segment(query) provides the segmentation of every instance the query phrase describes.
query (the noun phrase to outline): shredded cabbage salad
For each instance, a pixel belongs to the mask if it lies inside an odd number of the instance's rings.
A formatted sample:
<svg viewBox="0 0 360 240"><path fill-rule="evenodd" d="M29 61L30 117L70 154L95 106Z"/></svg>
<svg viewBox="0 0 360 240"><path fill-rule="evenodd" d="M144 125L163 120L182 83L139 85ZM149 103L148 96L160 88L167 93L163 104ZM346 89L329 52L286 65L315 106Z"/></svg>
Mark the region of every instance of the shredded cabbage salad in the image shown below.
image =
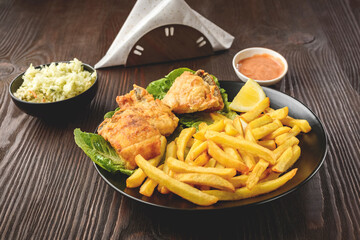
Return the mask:
<svg viewBox="0 0 360 240"><path fill-rule="evenodd" d="M91 73L83 69L82 62L75 58L68 63L52 63L48 66L44 66L40 68L36 69L31 64L23 76L23 83L14 95L18 98L25 101L39 103L61 101L75 96L87 90L96 80L96 71Z"/></svg>

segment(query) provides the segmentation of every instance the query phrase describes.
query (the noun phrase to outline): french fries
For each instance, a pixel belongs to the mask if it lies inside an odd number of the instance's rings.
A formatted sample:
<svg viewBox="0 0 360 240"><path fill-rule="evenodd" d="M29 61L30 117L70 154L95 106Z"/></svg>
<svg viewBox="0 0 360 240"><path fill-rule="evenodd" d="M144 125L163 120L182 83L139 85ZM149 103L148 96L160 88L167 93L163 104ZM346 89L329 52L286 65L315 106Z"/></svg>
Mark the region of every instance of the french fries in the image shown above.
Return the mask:
<svg viewBox="0 0 360 240"><path fill-rule="evenodd" d="M249 171L252 171L256 163L255 158L254 159L253 155L246 153L243 152L242 155L242 159L243 159L246 166L248 167Z"/></svg>
<svg viewBox="0 0 360 240"><path fill-rule="evenodd" d="M276 149L276 145L275 140L261 140L263 141L258 141L257 143L262 146L269 149L269 150L273 150Z"/></svg>
<svg viewBox="0 0 360 240"><path fill-rule="evenodd" d="M231 122L227 122L225 125L225 133L231 136L235 136L239 134L239 133L236 128L235 128Z"/></svg>
<svg viewBox="0 0 360 240"><path fill-rule="evenodd" d="M290 146L283 152L277 161L276 165L271 169L275 172L283 172L284 170L284 168L288 162L292 159L293 155L292 146Z"/></svg>
<svg viewBox="0 0 360 240"><path fill-rule="evenodd" d="M139 191L142 195L150 197L153 194L154 190L158 184L158 183L153 180L154 179L148 178L147 178L143 184L141 186ZM161 166L157 167L161 170L163 169L163 165L159 165Z"/></svg>
<svg viewBox="0 0 360 240"><path fill-rule="evenodd" d="M230 178L236 175L236 172L235 168L226 168L222 169L209 167L204 168L206 167L193 166L179 160L173 158L169 158L168 160L167 158L167 163L170 169L175 172L192 173L205 173L217 175L226 178Z"/></svg>
<svg viewBox="0 0 360 240"><path fill-rule="evenodd" d="M273 168L273 171L281 173L287 171L298 159L300 157L301 151L300 147L297 145L292 146L294 147L289 147L280 157L277 163Z"/></svg>
<svg viewBox="0 0 360 240"><path fill-rule="evenodd" d="M214 168L215 167L217 162L216 161L214 158L210 158L208 162L206 163L204 167L210 167Z"/></svg>
<svg viewBox="0 0 360 240"><path fill-rule="evenodd" d="M191 162L193 161L207 149L207 145L208 145L207 141L201 142L198 140L193 146L190 150L186 157L185 162Z"/></svg>
<svg viewBox="0 0 360 240"><path fill-rule="evenodd" d="M274 165L275 161L274 153L268 149L261 146L253 142L247 141L248 140L243 140L227 135L224 133L219 133L214 131L208 130L205 135L208 139L220 144L226 145L247 153L262 158L267 161Z"/></svg>
<svg viewBox="0 0 360 240"><path fill-rule="evenodd" d="M169 158L170 157L176 158L177 152L177 147L175 141L170 142L167 146L166 149L165 159Z"/></svg>
<svg viewBox="0 0 360 240"><path fill-rule="evenodd" d="M214 196L218 198L218 200L225 201L231 201L244 199L253 197L267 193L275 190L279 188L295 176L297 169L294 169L289 172L276 179L260 183L254 186L254 188L250 190L246 187L239 188L235 190L235 192L224 191L220 190L209 190L203 191L203 192Z"/></svg>
<svg viewBox="0 0 360 240"><path fill-rule="evenodd" d="M281 145L276 148L273 152L274 154L276 159L278 159L281 155L287 148L292 146L295 145L299 144L299 140L295 137L291 137L290 139Z"/></svg>
<svg viewBox="0 0 360 240"><path fill-rule="evenodd" d="M288 133L284 133L276 137L275 140L276 144L279 145L283 144L285 141L294 136L294 137L298 135L301 131L301 130L296 124Z"/></svg>
<svg viewBox="0 0 360 240"><path fill-rule="evenodd" d="M238 133L238 137L243 138L244 136L244 132L243 127L241 122L241 118L240 117L236 117L233 121L233 124L236 129L237 130L239 134Z"/></svg>
<svg viewBox="0 0 360 240"><path fill-rule="evenodd" d="M270 101L268 97L267 97L256 105L252 110L245 113L241 115L241 118L247 122L248 123L252 121L256 118L270 105Z"/></svg>
<svg viewBox="0 0 360 240"><path fill-rule="evenodd" d="M141 185L141 183L145 180L146 176L146 174L142 171L143 170L139 168L135 170L135 171L132 175L127 178L126 182L126 186L129 188L135 188ZM165 152L167 141L165 137L163 135L160 139L161 143L161 154L158 156L148 161L154 166L157 166L161 160Z"/></svg>
<svg viewBox="0 0 360 240"><path fill-rule="evenodd" d="M249 175L240 175L233 177L228 180L233 184L233 185L236 189L237 188L241 187L246 186L246 183L248 179Z"/></svg>
<svg viewBox="0 0 360 240"><path fill-rule="evenodd" d="M288 115L288 107L286 107L272 111L266 114L269 116L273 119L281 120L287 117Z"/></svg>
<svg viewBox="0 0 360 240"><path fill-rule="evenodd" d="M269 115L264 115L260 117L256 119L255 119L248 124L251 129L257 128L270 123L274 121L273 120Z"/></svg>
<svg viewBox="0 0 360 240"><path fill-rule="evenodd" d="M230 147L224 146L223 149L225 152L226 153L228 154L233 158L239 161L243 162L243 161L239 153L236 149Z"/></svg>
<svg viewBox="0 0 360 240"><path fill-rule="evenodd" d="M288 126L293 127L296 125L300 128L302 132L306 133L310 131L311 131L311 127L308 122L307 120L301 119L295 119L291 117L288 116L281 120L281 121L283 124Z"/></svg>
<svg viewBox="0 0 360 240"><path fill-rule="evenodd" d="M206 140L205 136L204 136L206 131L209 130L217 131L219 132L224 130L225 126L224 120L222 119L208 126L203 128L193 135L194 138L199 140L204 141Z"/></svg>
<svg viewBox="0 0 360 240"><path fill-rule="evenodd" d="M232 183L225 179L219 176L213 174L199 173L181 173L179 174L175 174L175 179L180 180L178 181L184 182L190 184L207 186L227 191L235 192L235 188Z"/></svg>
<svg viewBox="0 0 360 240"><path fill-rule="evenodd" d="M292 129L288 127L281 127L277 129L268 135L263 138L263 140L273 140L278 136L284 133L286 133L290 131Z"/></svg>
<svg viewBox="0 0 360 240"><path fill-rule="evenodd" d="M253 137L257 140L262 138L266 136L271 133L283 125L281 123L279 120L276 120L272 122L260 127L253 129L252 132Z"/></svg>
<svg viewBox="0 0 360 240"><path fill-rule="evenodd" d="M255 166L253 170L249 175L248 180L247 178L246 185L249 190L250 190L255 186L260 179L260 176L264 173L267 168L269 164L269 163L265 161L262 159L261 158Z"/></svg>
<svg viewBox="0 0 360 240"><path fill-rule="evenodd" d="M152 179L156 182L160 183L164 185L172 192L196 204L203 206L208 206L213 204L217 202L218 198L209 194L203 192L191 186L173 178L166 174L161 170L155 167L146 160L140 155L137 155L135 158L136 163L140 169L142 169L148 177Z"/></svg>
<svg viewBox="0 0 360 240"><path fill-rule="evenodd" d="M211 112L213 113L210 113L210 117L216 122L216 121L220 121L223 120L231 122L231 120L223 115L219 113L215 112Z"/></svg>
<svg viewBox="0 0 360 240"><path fill-rule="evenodd" d="M300 157L301 153L297 136L302 133L310 132L311 128L310 124L304 119L295 119L288 116L289 110L287 106L276 110L271 108L269 98L265 98L251 110L236 117L232 120L219 113L210 113L210 117L215 121L211 125L203 122L198 125L198 131L194 128L186 128L182 130L177 138L166 145L166 138L162 138L161 155L147 161L140 155L136 156L135 160L139 168L127 180L127 187L140 187L139 191L143 196L151 197L155 189L162 194L167 194L171 192L197 205L206 206L214 204L218 201L240 200L253 197L273 191L281 187L295 176L297 169L289 170ZM160 161L164 155L165 159L159 167Z"/></svg>
<svg viewBox="0 0 360 240"><path fill-rule="evenodd" d="M205 151L195 159L192 164L198 166L202 166L206 164L210 159L210 157L206 151Z"/></svg>
<svg viewBox="0 0 360 240"><path fill-rule="evenodd" d="M244 163L239 160L235 159L229 154L228 154L222 150L219 146L212 141L209 140L208 143L209 148L208 149L209 154L221 164L225 166L230 168L234 168L238 171L242 173L246 173L248 172L248 168Z"/></svg>
<svg viewBox="0 0 360 240"><path fill-rule="evenodd" d="M194 128L186 128L181 132L177 141L177 156L179 160L184 161L185 149L187 145L188 142L192 136L196 131L196 129Z"/></svg>

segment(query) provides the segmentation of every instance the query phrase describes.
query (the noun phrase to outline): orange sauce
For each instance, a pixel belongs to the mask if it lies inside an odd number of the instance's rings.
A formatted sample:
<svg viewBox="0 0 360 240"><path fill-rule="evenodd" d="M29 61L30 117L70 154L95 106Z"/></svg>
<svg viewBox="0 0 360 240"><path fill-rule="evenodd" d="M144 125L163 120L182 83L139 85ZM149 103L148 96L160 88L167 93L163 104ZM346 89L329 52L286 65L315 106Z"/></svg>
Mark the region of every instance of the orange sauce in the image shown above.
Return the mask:
<svg viewBox="0 0 360 240"><path fill-rule="evenodd" d="M255 80L270 80L276 78L280 76L284 70L284 67L281 61L274 57L268 54L257 54L253 56L239 61L238 66L238 70L244 75Z"/></svg>

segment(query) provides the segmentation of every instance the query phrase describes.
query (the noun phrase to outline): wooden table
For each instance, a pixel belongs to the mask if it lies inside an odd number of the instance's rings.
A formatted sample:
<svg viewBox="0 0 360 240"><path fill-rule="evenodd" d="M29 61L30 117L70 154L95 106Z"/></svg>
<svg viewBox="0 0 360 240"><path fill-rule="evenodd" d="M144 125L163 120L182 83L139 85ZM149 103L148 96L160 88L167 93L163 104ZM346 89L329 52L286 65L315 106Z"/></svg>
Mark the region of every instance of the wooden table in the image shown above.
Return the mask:
<svg viewBox="0 0 360 240"><path fill-rule="evenodd" d="M312 1L308 0L294 1L187 1L195 10L236 37L230 50L208 57L169 63L127 68L121 66L98 70L99 88L97 95L86 111L70 121L54 124L24 114L12 103L8 90L11 80L31 64L37 65L54 61L69 60L75 57L93 66L106 52L134 5L134 1L23 1L1 0L0 5L0 201L0 239L236 239L359 239L360 231L360 99L359 95L360 87L360 0L340 1ZM307 184L297 191L280 199L257 207L202 214L196 213L180 214L146 206L125 197L108 186L97 173L91 161L74 143L73 130L78 127L86 131L94 131L106 111L116 108L115 96L129 92L133 83L143 86L165 75L174 68L185 66L194 69L202 68L225 80L239 81L230 65L233 55L239 50L254 46L263 46L279 51L288 60L289 70L284 80L272 87L300 100L319 116L325 126L329 141L329 150L322 168Z"/></svg>

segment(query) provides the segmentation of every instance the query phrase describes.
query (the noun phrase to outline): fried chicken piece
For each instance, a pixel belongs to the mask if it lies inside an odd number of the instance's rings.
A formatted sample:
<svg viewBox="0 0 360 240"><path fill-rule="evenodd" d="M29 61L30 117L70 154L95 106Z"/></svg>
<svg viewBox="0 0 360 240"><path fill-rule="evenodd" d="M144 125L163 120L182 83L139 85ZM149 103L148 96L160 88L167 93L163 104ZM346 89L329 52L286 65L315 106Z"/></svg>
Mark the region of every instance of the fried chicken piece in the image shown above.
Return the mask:
<svg viewBox="0 0 360 240"><path fill-rule="evenodd" d="M170 107L173 112L178 113L191 113L201 111L214 111L221 110L224 106L220 91L218 87L212 77L207 73L202 70L199 70L194 74L190 72L186 71L177 78L175 80L173 84L165 96L161 101Z"/></svg>
<svg viewBox="0 0 360 240"><path fill-rule="evenodd" d="M124 159L126 163L126 168L133 169L137 166L135 160L135 155L140 154L146 159L150 159L158 156L161 152L161 144L160 139L161 135L158 129L156 128L135 111L128 109L124 109L115 112L113 116L104 120L99 127L98 134L110 143L120 157Z"/></svg>
<svg viewBox="0 0 360 240"><path fill-rule="evenodd" d="M156 99L144 89L134 84L134 89L127 94L123 96L117 96L116 100L121 110L128 109L132 109L132 111L136 112L140 115L146 120L153 126L159 130L161 134L167 136L171 134L176 128L178 124L179 119L172 113L171 109L158 99Z"/></svg>

